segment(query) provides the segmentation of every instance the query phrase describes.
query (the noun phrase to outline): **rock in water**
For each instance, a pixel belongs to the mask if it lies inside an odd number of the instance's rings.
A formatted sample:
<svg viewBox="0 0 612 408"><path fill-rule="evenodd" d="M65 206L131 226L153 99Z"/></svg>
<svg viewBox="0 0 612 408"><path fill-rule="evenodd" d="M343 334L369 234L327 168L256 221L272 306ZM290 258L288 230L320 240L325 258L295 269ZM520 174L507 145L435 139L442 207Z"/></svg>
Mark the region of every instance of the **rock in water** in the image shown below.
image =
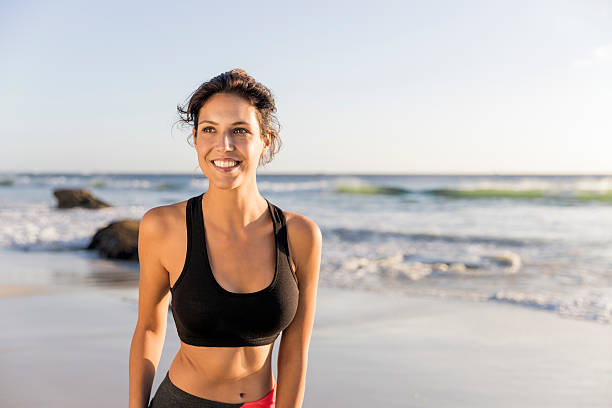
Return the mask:
<svg viewBox="0 0 612 408"><path fill-rule="evenodd" d="M58 208L68 208L79 207L93 209L109 207L112 206L94 197L87 191L83 189L60 189L54 191L54 195L58 200Z"/></svg>
<svg viewBox="0 0 612 408"><path fill-rule="evenodd" d="M98 230L93 237L89 245L86 249L97 249L102 257L114 259L134 260L138 260L138 240L139 220L120 220L112 223L105 227Z"/></svg>

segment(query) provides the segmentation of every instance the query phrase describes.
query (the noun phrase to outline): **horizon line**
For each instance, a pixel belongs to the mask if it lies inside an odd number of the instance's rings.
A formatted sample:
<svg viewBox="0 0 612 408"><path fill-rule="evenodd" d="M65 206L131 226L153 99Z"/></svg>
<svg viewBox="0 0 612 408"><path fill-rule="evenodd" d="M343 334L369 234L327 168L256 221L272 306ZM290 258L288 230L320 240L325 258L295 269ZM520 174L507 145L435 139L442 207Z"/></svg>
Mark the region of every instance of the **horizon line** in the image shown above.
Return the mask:
<svg viewBox="0 0 612 408"><path fill-rule="evenodd" d="M392 172L371 172L367 173L359 172L303 172L289 171L287 172L258 172L257 176L603 176L612 176L612 173L599 173L595 172L591 173L586 172L576 173L550 172L549 173L525 172L506 173L500 172ZM196 174L185 172L148 172L144 171L140 172L136 171L94 171L90 172L76 171L28 171L0 170L0 175L16 175L20 174L31 175L78 175L82 176L95 175L147 175L170 176L196 176ZM206 178L202 172L197 175Z"/></svg>

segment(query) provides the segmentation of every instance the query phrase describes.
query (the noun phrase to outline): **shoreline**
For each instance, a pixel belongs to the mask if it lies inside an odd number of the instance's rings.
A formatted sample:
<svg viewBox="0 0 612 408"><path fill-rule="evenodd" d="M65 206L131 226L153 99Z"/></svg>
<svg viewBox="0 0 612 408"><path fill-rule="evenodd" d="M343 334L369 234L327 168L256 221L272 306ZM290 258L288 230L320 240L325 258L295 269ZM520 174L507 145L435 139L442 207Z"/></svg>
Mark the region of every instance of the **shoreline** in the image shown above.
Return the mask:
<svg viewBox="0 0 612 408"><path fill-rule="evenodd" d="M519 406L592 407L611 405L612 397L609 381L612 369L612 327L581 320L567 319L550 312L536 313L532 310L504 304L467 302L461 300L405 296L347 289L319 287L315 320L310 347L304 408L369 406L374 404L391 407ZM0 334L3 367L0 385L0 400L10 407L29 407L37 404L49 407L75 407L89 404L94 397L99 406L118 406L127 404L129 347L136 321L138 304L133 301L133 289L98 289L93 287L33 293L33 289L25 289L27 296L0 297L0 305L6 312L6 330ZM180 345L174 323L169 311L166 339L151 393L155 392ZM280 336L275 343L273 361L277 359ZM31 392L31 384L36 384L36 392ZM277 377L275 361L272 370Z"/></svg>

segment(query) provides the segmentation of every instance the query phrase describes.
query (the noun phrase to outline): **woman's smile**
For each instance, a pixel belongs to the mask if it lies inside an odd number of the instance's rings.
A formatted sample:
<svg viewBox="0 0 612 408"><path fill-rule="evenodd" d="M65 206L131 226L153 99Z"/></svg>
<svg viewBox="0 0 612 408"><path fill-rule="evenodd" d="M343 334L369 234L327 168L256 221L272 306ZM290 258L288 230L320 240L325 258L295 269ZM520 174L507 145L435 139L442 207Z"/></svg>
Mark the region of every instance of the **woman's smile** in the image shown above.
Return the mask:
<svg viewBox="0 0 612 408"><path fill-rule="evenodd" d="M212 163L213 167L219 171L227 173L232 171L240 166L241 161L227 160L211 160L210 162Z"/></svg>

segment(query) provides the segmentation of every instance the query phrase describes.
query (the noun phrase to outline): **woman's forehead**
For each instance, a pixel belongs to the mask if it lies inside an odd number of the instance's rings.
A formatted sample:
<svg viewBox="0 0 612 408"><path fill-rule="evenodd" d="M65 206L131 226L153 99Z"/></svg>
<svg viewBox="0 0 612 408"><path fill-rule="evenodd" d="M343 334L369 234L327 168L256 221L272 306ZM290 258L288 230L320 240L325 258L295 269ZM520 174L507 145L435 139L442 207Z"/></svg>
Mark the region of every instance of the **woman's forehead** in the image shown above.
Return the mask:
<svg viewBox="0 0 612 408"><path fill-rule="evenodd" d="M232 95L227 96L219 94L212 96L201 108L198 116L199 121L207 120L212 122L241 121L252 123L256 123L256 109L246 99Z"/></svg>

